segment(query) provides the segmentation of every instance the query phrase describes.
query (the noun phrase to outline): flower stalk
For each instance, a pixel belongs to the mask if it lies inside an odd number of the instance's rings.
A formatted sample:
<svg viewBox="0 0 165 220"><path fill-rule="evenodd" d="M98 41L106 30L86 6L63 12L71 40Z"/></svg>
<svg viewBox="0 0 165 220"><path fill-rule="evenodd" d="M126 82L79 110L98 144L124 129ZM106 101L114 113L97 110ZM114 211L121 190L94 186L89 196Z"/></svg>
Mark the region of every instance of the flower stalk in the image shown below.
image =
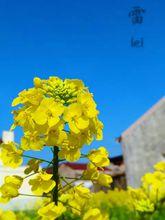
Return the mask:
<svg viewBox="0 0 165 220"><path fill-rule="evenodd" d="M58 156L59 148L56 146L54 146L53 153L53 180L54 180L56 184L53 190L53 201L54 201L57 206L58 204L58 192L59 178L58 169L58 165L59 161L58 160Z"/></svg>

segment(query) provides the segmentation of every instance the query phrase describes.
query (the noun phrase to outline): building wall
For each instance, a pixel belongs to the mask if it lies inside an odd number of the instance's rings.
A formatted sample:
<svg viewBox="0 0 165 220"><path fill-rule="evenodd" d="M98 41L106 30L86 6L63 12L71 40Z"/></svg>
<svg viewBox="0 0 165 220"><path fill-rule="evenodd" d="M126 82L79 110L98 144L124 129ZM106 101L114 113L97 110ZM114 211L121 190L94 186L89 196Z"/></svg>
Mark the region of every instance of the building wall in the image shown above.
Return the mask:
<svg viewBox="0 0 165 220"><path fill-rule="evenodd" d="M122 143L124 158L126 169L127 184L134 187L138 187L140 184L140 180L143 175L147 172L153 171L152 170L153 165L157 162L165 159L163 155L165 155L165 98L164 98L150 110L122 135Z"/></svg>

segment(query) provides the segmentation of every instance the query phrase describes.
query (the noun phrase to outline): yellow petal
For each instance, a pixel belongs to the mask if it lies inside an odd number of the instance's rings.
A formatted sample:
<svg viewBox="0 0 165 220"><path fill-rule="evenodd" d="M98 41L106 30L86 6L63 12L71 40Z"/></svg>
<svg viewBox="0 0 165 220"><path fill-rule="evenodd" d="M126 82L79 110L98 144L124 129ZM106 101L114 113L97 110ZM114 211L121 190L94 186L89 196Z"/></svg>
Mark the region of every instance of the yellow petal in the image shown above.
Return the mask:
<svg viewBox="0 0 165 220"><path fill-rule="evenodd" d="M34 112L32 116L34 120L38 125L42 125L46 124L47 120L47 116L45 111L41 111L40 107L36 112Z"/></svg>
<svg viewBox="0 0 165 220"><path fill-rule="evenodd" d="M60 121L59 117L52 117L48 119L48 123L49 127L53 127L54 126Z"/></svg>
<svg viewBox="0 0 165 220"><path fill-rule="evenodd" d="M80 129L84 129L88 127L89 125L89 119L85 117L79 117L76 121L76 126Z"/></svg>
<svg viewBox="0 0 165 220"><path fill-rule="evenodd" d="M19 104L21 104L21 98L19 97L17 97L13 100L12 105L13 107Z"/></svg>

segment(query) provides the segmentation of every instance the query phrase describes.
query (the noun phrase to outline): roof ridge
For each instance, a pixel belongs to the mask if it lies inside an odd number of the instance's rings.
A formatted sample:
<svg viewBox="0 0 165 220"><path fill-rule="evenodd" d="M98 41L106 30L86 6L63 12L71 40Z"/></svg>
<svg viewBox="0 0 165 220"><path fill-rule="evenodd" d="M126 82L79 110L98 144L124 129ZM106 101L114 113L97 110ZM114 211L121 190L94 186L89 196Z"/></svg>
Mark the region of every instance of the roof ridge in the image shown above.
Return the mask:
<svg viewBox="0 0 165 220"><path fill-rule="evenodd" d="M159 100L153 105L151 105L153 106L148 109L150 110L148 110L141 116L129 127L122 133L121 137L123 137L127 135L140 124L144 121L154 112L163 104L161 103L165 103L165 96L164 96Z"/></svg>

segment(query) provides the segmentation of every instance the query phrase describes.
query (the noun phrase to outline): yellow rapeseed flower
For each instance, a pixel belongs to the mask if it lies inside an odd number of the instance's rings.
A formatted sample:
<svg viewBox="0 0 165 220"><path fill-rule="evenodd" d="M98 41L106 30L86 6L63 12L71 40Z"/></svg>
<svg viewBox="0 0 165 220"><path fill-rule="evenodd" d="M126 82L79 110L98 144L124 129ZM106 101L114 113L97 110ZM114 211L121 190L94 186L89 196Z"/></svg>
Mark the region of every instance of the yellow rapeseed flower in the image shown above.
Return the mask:
<svg viewBox="0 0 165 220"><path fill-rule="evenodd" d="M45 136L45 142L47 146L60 146L58 147L62 146L62 142L63 143L66 138L67 140L67 135L65 131L64 130L64 124L61 120L56 126L49 128Z"/></svg>
<svg viewBox="0 0 165 220"><path fill-rule="evenodd" d="M156 203L161 200L165 198L165 174L164 172L156 171L153 173L146 173L142 178L142 187L152 202Z"/></svg>
<svg viewBox="0 0 165 220"><path fill-rule="evenodd" d="M42 173L37 174L35 178L29 180L29 185L31 185L31 191L36 195L43 195L43 193L47 193L51 191L55 186L55 181L51 179L53 175L49 174L45 172L40 172Z"/></svg>
<svg viewBox="0 0 165 220"><path fill-rule="evenodd" d="M64 114L64 119L67 123L68 122L70 130L75 133L77 134L82 130L86 129L89 125L89 121L88 116L87 118L84 114L83 116L82 106L77 103L74 103L72 104L65 109Z"/></svg>
<svg viewBox="0 0 165 220"><path fill-rule="evenodd" d="M99 176L99 172L97 168L94 164L90 163L87 165L87 169L83 172L83 179L94 181L98 181L97 180Z"/></svg>
<svg viewBox="0 0 165 220"><path fill-rule="evenodd" d="M24 171L25 174L28 174L32 172L33 171L35 173L37 173L39 169L39 166L41 162L40 160L32 159L28 161L27 166L27 167Z"/></svg>
<svg viewBox="0 0 165 220"><path fill-rule="evenodd" d="M0 188L0 202L4 203L8 202L11 198L17 197L19 195L19 191L18 191L22 184L23 180L24 179L19 176L15 175L11 176L6 176L4 182L4 183Z"/></svg>
<svg viewBox="0 0 165 220"><path fill-rule="evenodd" d="M100 173L97 179L97 183L102 186L109 187L110 187L110 185L113 181L112 177L110 175L102 173Z"/></svg>
<svg viewBox="0 0 165 220"><path fill-rule="evenodd" d="M134 206L137 211L142 212L153 212L155 208L153 203L148 199L143 199L139 200L135 200L134 202Z"/></svg>
<svg viewBox="0 0 165 220"><path fill-rule="evenodd" d="M66 159L67 161L71 161L71 162L75 161L79 159L81 155L81 152L80 152L82 144L82 140L80 136L78 135L76 135L72 133L68 133L65 138L64 138L60 147L61 147L59 154L59 157L62 159Z"/></svg>
<svg viewBox="0 0 165 220"><path fill-rule="evenodd" d="M4 211L0 209L0 220L17 220L16 214L12 211L7 210L9 211Z"/></svg>
<svg viewBox="0 0 165 220"><path fill-rule="evenodd" d="M42 137L38 136L38 134L34 132L34 133L27 132L21 139L21 147L22 149L27 151L28 150L33 150L38 151L42 149L45 143L45 141L43 137L41 138Z"/></svg>
<svg viewBox="0 0 165 220"><path fill-rule="evenodd" d="M154 165L154 169L158 171L165 172L165 161L162 161L158 162L158 163Z"/></svg>
<svg viewBox="0 0 165 220"><path fill-rule="evenodd" d="M103 124L99 121L98 116L99 112L96 108L96 104L93 98L93 96L85 86L81 80L75 79L68 79L64 80L53 76L46 80L38 78L34 78L34 88L23 90L13 102L13 107L20 104L19 109L13 111L14 117L14 122L12 129L20 125L25 133L22 139L21 144L22 149L27 150L41 150L43 146L57 146L62 150L61 155L63 155L66 160L74 161L80 158L80 151L84 144L90 144L95 139L100 140L102 137ZM66 141L68 142L67 147L64 147ZM73 144L73 142L77 143Z"/></svg>
<svg viewBox="0 0 165 220"><path fill-rule="evenodd" d="M35 124L33 119L32 118L32 114L36 109L37 107L32 105L31 106L25 107L25 106L16 110L13 111L14 117L14 122L12 126L11 127L12 130L15 129L16 126L21 126L23 128L24 132L31 131L35 129Z"/></svg>
<svg viewBox="0 0 165 220"><path fill-rule="evenodd" d="M59 198L59 200L67 205L68 203L68 208L71 209L71 210L74 214L81 215L84 209L88 204L90 199L91 199L92 195L92 194L89 189L85 187L81 184L76 186L75 186L69 189L65 189L64 190L61 194ZM66 190L66 194L65 191Z"/></svg>
<svg viewBox="0 0 165 220"><path fill-rule="evenodd" d="M14 142L10 142L6 144L4 143L1 144L0 156L0 160L1 159L4 166L9 166L7 167L15 168L19 167L22 163L23 162L22 155L23 151L19 149L17 149L16 144Z"/></svg>
<svg viewBox="0 0 165 220"><path fill-rule="evenodd" d="M101 167L109 166L110 165L110 161L108 157L108 153L106 149L107 148L101 147L96 150L93 150L89 153L88 158L91 162L95 164L96 166Z"/></svg>
<svg viewBox="0 0 165 220"><path fill-rule="evenodd" d="M28 90L23 90L23 91L19 93L19 96L13 100L12 105L13 106L19 105L20 104L29 105L33 104L31 105L37 105L35 106L39 105L39 104L41 101L43 97L43 93L40 89L32 88Z"/></svg>
<svg viewBox="0 0 165 220"><path fill-rule="evenodd" d="M109 219L108 215L102 215L101 211L97 208L92 208L94 209L90 209L84 214L83 219L84 220L93 220L91 219L98 220L109 220Z"/></svg>
<svg viewBox="0 0 165 220"><path fill-rule="evenodd" d="M38 214L42 217L42 220L53 220L61 216L66 210L66 209L63 205L63 204L59 202L58 205L54 205L56 204L53 202L52 202L47 205L43 207L42 207L38 210Z"/></svg>
<svg viewBox="0 0 165 220"><path fill-rule="evenodd" d="M84 93L79 93L77 97L78 102L81 106L83 114L89 118L95 118L98 114L99 113L97 109L96 108L96 103L94 102L92 94L83 92Z"/></svg>
<svg viewBox="0 0 165 220"><path fill-rule="evenodd" d="M52 127L56 125L60 120L60 117L64 110L64 106L62 104L55 102L53 98L44 98L41 102L39 106L36 111L32 114L32 117L37 124L40 125L48 124L48 127Z"/></svg>

